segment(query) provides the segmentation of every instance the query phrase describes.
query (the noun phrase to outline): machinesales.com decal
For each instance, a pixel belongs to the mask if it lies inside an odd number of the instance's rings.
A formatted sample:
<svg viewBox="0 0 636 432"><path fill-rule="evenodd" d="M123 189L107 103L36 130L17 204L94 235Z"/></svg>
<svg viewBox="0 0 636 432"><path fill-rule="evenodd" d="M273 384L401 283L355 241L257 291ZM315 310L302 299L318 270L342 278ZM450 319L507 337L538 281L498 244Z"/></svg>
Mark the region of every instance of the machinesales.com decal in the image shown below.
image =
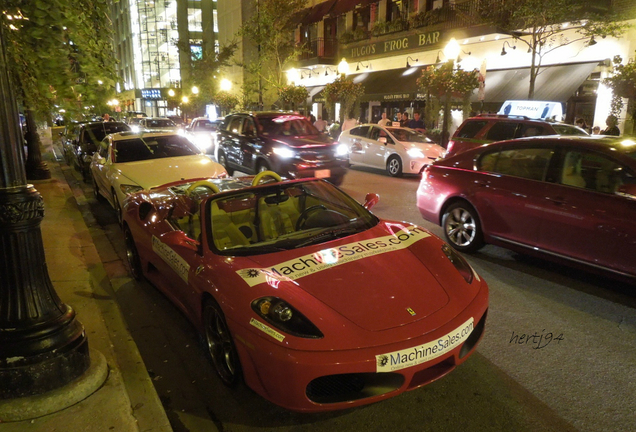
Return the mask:
<svg viewBox="0 0 636 432"><path fill-rule="evenodd" d="M187 284L188 280L188 276L190 267L188 263L171 248L165 244L158 238L156 236L152 236L152 247L153 251L167 263Z"/></svg>
<svg viewBox="0 0 636 432"><path fill-rule="evenodd" d="M430 236L426 230L414 226L406 227L392 235L363 240L309 254L275 265L270 268L249 268L236 271L246 282L250 287L273 280L294 280L333 267L361 259L406 248L417 241Z"/></svg>
<svg viewBox="0 0 636 432"><path fill-rule="evenodd" d="M436 340L410 348L380 355L376 355L376 372L390 372L414 366L432 360L449 352L459 346L469 337L474 327L474 321L472 317L470 319L454 330Z"/></svg>

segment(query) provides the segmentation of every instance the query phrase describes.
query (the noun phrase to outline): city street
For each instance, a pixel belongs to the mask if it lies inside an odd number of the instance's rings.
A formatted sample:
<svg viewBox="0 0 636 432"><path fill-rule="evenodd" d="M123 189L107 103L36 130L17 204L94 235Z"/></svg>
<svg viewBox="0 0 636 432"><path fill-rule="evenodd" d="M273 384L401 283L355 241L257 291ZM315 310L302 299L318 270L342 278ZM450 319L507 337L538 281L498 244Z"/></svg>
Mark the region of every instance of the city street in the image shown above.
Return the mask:
<svg viewBox="0 0 636 432"><path fill-rule="evenodd" d="M629 431L636 422L636 288L605 278L490 246L466 258L491 287L490 307L485 335L475 355L447 376L427 386L377 404L343 411L309 415L288 412L266 401L244 386L230 389L221 384L204 354L193 328L176 308L148 282L138 283L128 276L124 267L124 241L113 210L103 201L96 201L89 183L82 183L80 174L60 162L83 212L88 226L99 226L109 241L96 243L114 289L116 298L173 427L176 432L277 430L282 431L468 431ZM379 193L380 201L372 210L378 217L414 222L441 236L441 228L423 220L414 202L419 177L391 178L382 170L351 168L341 188L360 202L368 192Z"/></svg>

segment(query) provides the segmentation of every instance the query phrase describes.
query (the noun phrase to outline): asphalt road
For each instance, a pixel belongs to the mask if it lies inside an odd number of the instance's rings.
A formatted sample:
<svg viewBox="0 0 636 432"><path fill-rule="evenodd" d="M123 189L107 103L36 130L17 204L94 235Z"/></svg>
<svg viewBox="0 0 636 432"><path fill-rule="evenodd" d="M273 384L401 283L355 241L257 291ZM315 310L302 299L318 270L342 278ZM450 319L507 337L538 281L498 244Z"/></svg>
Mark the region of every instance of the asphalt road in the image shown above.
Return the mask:
<svg viewBox="0 0 636 432"><path fill-rule="evenodd" d="M604 278L537 259L528 258L497 247L487 246L478 253L466 256L470 263L490 285L491 299L486 332L476 354L446 377L425 387L377 404L343 411L308 415L288 412L266 401L245 387L230 389L222 385L207 360L192 327L181 313L151 285L134 281L125 274L123 239L112 210L105 203L94 201L91 186L82 183L77 172L66 170L67 177L78 199L85 197L86 221L103 231L110 244L103 252L119 305L176 432L225 431L416 431L633 431L636 425L636 288ZM423 220L414 203L419 177L391 178L383 171L353 167L347 175L341 188L362 203L367 192L379 193L381 200L371 211L383 218L415 222L441 236L441 229ZM537 335L528 344L522 335ZM117 256L107 251L112 244Z"/></svg>

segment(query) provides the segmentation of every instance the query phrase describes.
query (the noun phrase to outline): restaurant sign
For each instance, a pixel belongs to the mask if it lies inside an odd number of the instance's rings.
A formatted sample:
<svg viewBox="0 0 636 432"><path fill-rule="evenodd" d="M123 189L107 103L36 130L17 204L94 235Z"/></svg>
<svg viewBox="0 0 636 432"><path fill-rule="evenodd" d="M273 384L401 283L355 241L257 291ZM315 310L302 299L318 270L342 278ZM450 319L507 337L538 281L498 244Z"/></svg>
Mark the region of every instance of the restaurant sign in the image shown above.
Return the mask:
<svg viewBox="0 0 636 432"><path fill-rule="evenodd" d="M441 35L439 31L427 32L429 33L416 34L398 38L375 42L366 41L362 44L358 44L347 48L344 52L348 52L348 57L352 59L377 55L388 54L419 48L426 47L439 44Z"/></svg>

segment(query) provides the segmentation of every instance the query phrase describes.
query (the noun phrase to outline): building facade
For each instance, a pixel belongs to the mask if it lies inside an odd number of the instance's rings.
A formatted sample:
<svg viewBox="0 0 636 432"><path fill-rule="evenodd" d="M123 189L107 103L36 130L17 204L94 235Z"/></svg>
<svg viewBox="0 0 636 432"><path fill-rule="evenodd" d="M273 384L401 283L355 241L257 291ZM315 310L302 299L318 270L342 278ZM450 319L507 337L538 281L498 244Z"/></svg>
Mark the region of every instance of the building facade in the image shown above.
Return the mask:
<svg viewBox="0 0 636 432"><path fill-rule="evenodd" d="M124 116L126 112L144 112L150 116L178 115L180 111L181 97L190 94L188 74L192 59L204 55L204 50L218 50L218 23L216 11L216 0L174 0L164 1L142 0L122 0L112 4L111 15L114 32L114 44L119 80L117 89L119 105L118 109Z"/></svg>

